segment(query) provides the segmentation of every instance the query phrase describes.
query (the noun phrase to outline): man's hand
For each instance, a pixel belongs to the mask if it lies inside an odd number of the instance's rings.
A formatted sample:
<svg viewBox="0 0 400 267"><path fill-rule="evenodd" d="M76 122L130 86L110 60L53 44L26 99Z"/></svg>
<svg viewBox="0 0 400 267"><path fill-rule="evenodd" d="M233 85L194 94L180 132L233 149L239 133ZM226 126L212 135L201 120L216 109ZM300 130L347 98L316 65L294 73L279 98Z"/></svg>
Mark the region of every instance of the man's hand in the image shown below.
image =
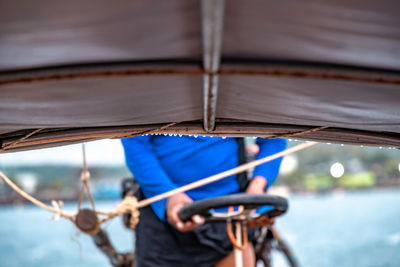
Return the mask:
<svg viewBox="0 0 400 267"><path fill-rule="evenodd" d="M255 176L250 182L247 188L246 193L251 194L263 194L265 191L265 187L266 189L267 182L265 178L261 176Z"/></svg>
<svg viewBox="0 0 400 267"><path fill-rule="evenodd" d="M184 193L179 193L172 196L167 200L166 209L167 218L169 223L177 229L182 232L187 232L193 230L199 226L204 223L204 218L198 215L194 215L190 221L184 222L179 218L178 213L180 209L185 205L193 202L193 200Z"/></svg>
<svg viewBox="0 0 400 267"><path fill-rule="evenodd" d="M246 193L251 194L263 194L267 185L266 179L264 177L260 176L255 176L250 182L247 188ZM251 220L246 224L250 227L261 227L266 225L270 225L274 224L275 220L274 218L269 218L269 217L265 215L260 217L256 219Z"/></svg>

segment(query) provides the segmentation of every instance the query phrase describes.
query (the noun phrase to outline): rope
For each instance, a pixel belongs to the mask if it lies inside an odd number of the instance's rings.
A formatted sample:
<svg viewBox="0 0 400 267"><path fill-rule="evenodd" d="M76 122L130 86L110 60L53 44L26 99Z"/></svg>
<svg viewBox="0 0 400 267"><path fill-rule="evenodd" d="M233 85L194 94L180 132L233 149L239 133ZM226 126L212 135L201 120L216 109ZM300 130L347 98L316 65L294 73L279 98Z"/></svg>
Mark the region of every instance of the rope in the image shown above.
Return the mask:
<svg viewBox="0 0 400 267"><path fill-rule="evenodd" d="M136 197L132 196L127 196L116 206L115 211L108 213L102 213L107 215L107 217L101 220L100 224L105 222L117 216L119 216L125 214L131 214L130 223L130 229L134 229L139 221L139 211L137 206L138 202Z"/></svg>
<svg viewBox="0 0 400 267"><path fill-rule="evenodd" d="M53 207L54 207L57 212L56 213L53 217L52 220L57 221L58 221L61 216L61 214L63 206L64 203L61 200L57 202L58 201L52 200L51 202Z"/></svg>
<svg viewBox="0 0 400 267"><path fill-rule="evenodd" d="M230 240L232 244L235 248L240 250L244 250L247 245L248 241L247 229L246 225L239 221L233 222L229 219L227 222L227 233ZM228 215L234 212L234 207L229 205L228 210ZM236 228L240 228L241 229L236 229L236 234L237 232L236 238L235 235L232 229L232 224L234 223ZM243 212L245 206L241 205L240 205L238 210L239 212ZM238 238L237 238L240 233L241 238L238 241Z"/></svg>
<svg viewBox="0 0 400 267"><path fill-rule="evenodd" d="M326 126L319 126L321 127L317 127L302 131L296 132L287 133L283 134L279 134L269 137L264 137L264 139L269 139L282 138L286 138L296 136L300 136L309 133L319 131L330 127Z"/></svg>
<svg viewBox="0 0 400 267"><path fill-rule="evenodd" d="M180 122L174 122L167 124L163 126L153 129L146 130L138 133L125 134L125 135L114 136L112 139L116 139L132 137L155 133L162 130L166 129L179 123L182 123Z"/></svg>
<svg viewBox="0 0 400 267"><path fill-rule="evenodd" d="M62 211L60 206L56 207L52 207L38 200L25 192L14 183L6 176L1 172L0 173L0 178L5 182L15 191L21 196L36 205L44 209L52 212L61 217L65 218L70 219L74 218L76 214L72 214Z"/></svg>
<svg viewBox="0 0 400 267"><path fill-rule="evenodd" d="M127 133L116 135L111 136L109 135L95 135L90 137L93 138L106 138L117 139L129 137L140 136L142 135L156 133L174 125L175 125L181 122L174 122L167 124L157 128L143 131L141 132L135 133L131 133L125 134ZM19 139L14 141L10 144L8 145L4 145L1 149L0 147L0 152L3 152L9 149L13 148L23 141L35 134L45 129L46 128L41 128L35 130L31 132ZM67 141L72 140L68 138L64 138L60 141Z"/></svg>
<svg viewBox="0 0 400 267"><path fill-rule="evenodd" d="M78 205L78 212L80 209L81 205L84 198L84 193L85 189L86 189L89 200L94 211L96 210L95 207L95 203L93 197L91 193L89 182L90 177L90 173L87 166L86 159L85 145L83 144L82 143L83 162L83 166L80 179L81 181L81 188L79 196Z"/></svg>
<svg viewBox="0 0 400 267"><path fill-rule="evenodd" d="M236 249L243 250L246 248L248 242L247 229L245 225L243 224L240 225L240 229L243 240L242 239L242 244L239 244L238 240L237 239L233 233L232 227L232 223L228 221L227 226L227 233L230 240L232 244ZM235 226L238 227L238 225Z"/></svg>
<svg viewBox="0 0 400 267"><path fill-rule="evenodd" d="M152 203L169 197L178 193L184 192L222 179L227 177L247 170L276 159L318 144L317 142L308 142L287 149L278 153L266 157L258 160L246 163L234 168L189 184L150 198L138 202L136 198L132 196L126 196L116 207L113 212L95 211L94 201L91 195L88 181L90 177L90 174L87 168L84 149L83 148L84 160L84 164L81 176L82 185L81 192L78 204L78 210L79 212L84 195L84 190L86 187L94 212L99 215L105 215L106 217L99 221L98 225L99 225L117 216L127 213L131 213L130 226L132 229L137 225L138 221L139 213L138 209L146 206ZM20 195L34 204L42 208L55 213L54 219L56 220L60 217L64 217L73 221L77 214L72 214L62 211L63 203L61 202L52 201L52 207L43 203L22 190L0 171L0 178L2 179L13 189ZM163 127L168 127L177 123L174 123Z"/></svg>
<svg viewBox="0 0 400 267"><path fill-rule="evenodd" d="M278 153L265 157L261 159L246 163L234 168L206 178L197 181L164 193L158 195L138 202L138 208L141 208L151 204L152 203L169 197L176 194L180 193L202 186L219 180L238 173L246 171L257 166L276 159L318 144L317 142L307 142L287 149Z"/></svg>
<svg viewBox="0 0 400 267"><path fill-rule="evenodd" d="M0 149L0 153L1 152L7 151L6 150L14 147L19 143L30 137L35 134L41 131L46 128L39 128L29 133L21 138L17 140L16 140L10 144L5 146Z"/></svg>

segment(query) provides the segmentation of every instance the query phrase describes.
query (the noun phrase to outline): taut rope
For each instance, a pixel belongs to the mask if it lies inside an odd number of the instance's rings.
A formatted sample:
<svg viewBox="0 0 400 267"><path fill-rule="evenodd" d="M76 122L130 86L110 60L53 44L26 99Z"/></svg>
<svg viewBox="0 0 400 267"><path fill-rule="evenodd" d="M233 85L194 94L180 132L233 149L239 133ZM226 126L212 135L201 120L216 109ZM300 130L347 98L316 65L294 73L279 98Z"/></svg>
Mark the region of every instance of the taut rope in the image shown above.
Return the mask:
<svg viewBox="0 0 400 267"><path fill-rule="evenodd" d="M81 177L82 185L78 205L78 212L84 196L84 189L87 189L88 195L94 211L97 215L102 215L106 217L98 221L98 226L99 225L115 217L127 213L132 213L131 224L131 228L135 227L138 221L138 209L149 205L155 202L186 191L214 182L235 174L243 172L262 164L293 153L318 144L317 142L306 142L269 156L265 157L261 159L246 163L234 168L211 176L189 184L150 198L138 202L136 198L132 197L125 197L116 207L114 211L108 212L95 210L94 201L90 193L88 181L89 180L90 174L87 168L85 157ZM20 195L34 204L40 207L56 214L56 217L63 217L75 222L78 213L72 214L62 211L62 202L52 202L54 207L49 206L33 197L21 189L16 185L0 171L0 178L2 179L13 189Z"/></svg>
<svg viewBox="0 0 400 267"><path fill-rule="evenodd" d="M24 198L36 205L44 209L52 212L59 216L69 219L70 219L74 218L76 214L73 214L67 213L61 210L61 207L52 207L38 200L27 193L20 188L15 184L6 176L1 172L0 173L0 178L5 182L15 191Z"/></svg>
<svg viewBox="0 0 400 267"><path fill-rule="evenodd" d="M5 146L0 149L0 153L1 152L7 151L6 150L14 147L19 143L30 137L35 134L43 130L45 128L39 128L29 133L17 140L10 144Z"/></svg>
<svg viewBox="0 0 400 267"><path fill-rule="evenodd" d="M248 170L257 166L276 159L293 153L312 146L319 144L316 142L307 142L287 149L278 153L265 157L261 159L246 163L234 168L217 174L197 181L164 193L138 202L138 208L144 207L152 203L169 197L173 195L187 191L222 179L232 175L240 173Z"/></svg>
<svg viewBox="0 0 400 267"><path fill-rule="evenodd" d="M318 131L329 128L328 126L319 126L321 127L316 127L312 128L302 131L293 132L282 134L277 134L270 137L264 137L264 139L268 139L283 138L287 138L295 136L300 136L309 133Z"/></svg>
<svg viewBox="0 0 400 267"><path fill-rule="evenodd" d="M80 209L81 205L84 198L84 193L85 189L86 189L89 200L94 211L96 210L95 207L95 203L90 189L89 182L88 184L90 177L90 173L87 166L85 149L85 145L83 144L82 143L83 163L83 167L80 179L81 181L81 188L78 203L78 212Z"/></svg>

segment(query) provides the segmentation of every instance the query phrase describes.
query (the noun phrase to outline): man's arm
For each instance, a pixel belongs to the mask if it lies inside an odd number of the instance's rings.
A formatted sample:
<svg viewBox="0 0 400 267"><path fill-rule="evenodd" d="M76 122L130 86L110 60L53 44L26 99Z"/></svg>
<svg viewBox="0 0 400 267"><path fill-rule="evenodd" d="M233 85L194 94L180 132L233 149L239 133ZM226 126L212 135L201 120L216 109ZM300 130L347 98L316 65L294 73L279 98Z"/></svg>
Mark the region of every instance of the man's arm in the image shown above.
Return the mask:
<svg viewBox="0 0 400 267"><path fill-rule="evenodd" d="M124 148L126 163L139 185L146 198L149 198L154 196L177 188L166 173L154 153L154 149L149 136L139 136L141 137L126 138L121 140ZM165 212L166 200L162 200L152 204L152 207L158 217L164 221L165 221Z"/></svg>
<svg viewBox="0 0 400 267"><path fill-rule="evenodd" d="M264 164L257 167L253 173L253 177L249 184L247 188L246 193L251 194L261 194L265 192L267 188L275 181L279 173L280 163L281 165L282 157L273 161ZM260 148L259 153L257 156L257 159L261 158L283 151L286 147L286 140L282 139L273 139L271 140L261 139L257 141ZM251 227L261 227L265 225L272 225L274 222L274 218L270 218L267 216L263 216L256 219L249 221L247 225Z"/></svg>
<svg viewBox="0 0 400 267"><path fill-rule="evenodd" d="M279 173L279 169L283 158L279 158L256 167L253 173L253 179L259 188L262 184L262 182L254 180L255 179L259 180L265 179L265 184L263 187L263 192L275 181ZM283 151L286 147L287 140L283 139L268 139L258 138L257 143L260 149L258 154L256 158L257 159L263 158L277 153ZM249 186L250 188L251 182Z"/></svg>
<svg viewBox="0 0 400 267"><path fill-rule="evenodd" d="M142 136L138 137L121 139L124 148L126 161L127 165L133 174L141 189L146 198L149 198L154 196L177 188L163 168L154 152L154 148L150 136ZM203 222L201 219L196 217L192 221L186 222L182 222L179 218L177 214L180 208L184 205L193 202L185 193L180 193L167 199L161 200L151 204L153 210L162 221L168 220L175 227L182 231L188 231L193 229Z"/></svg>

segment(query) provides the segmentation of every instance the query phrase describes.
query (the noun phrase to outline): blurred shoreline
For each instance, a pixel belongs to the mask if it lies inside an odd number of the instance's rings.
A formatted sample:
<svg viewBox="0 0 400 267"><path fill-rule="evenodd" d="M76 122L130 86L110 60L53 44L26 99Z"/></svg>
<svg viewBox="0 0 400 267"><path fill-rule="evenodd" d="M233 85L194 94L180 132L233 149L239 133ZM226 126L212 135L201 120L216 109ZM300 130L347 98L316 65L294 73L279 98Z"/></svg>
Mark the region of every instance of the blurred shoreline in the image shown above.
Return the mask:
<svg viewBox="0 0 400 267"><path fill-rule="evenodd" d="M382 192L400 189L400 184L396 184L388 183L390 184L363 188L355 188L351 189L347 188L335 188L327 190L316 190L318 191L299 189L293 189L287 186L271 186L268 190L268 194L277 195L288 198L292 196L299 195L318 196L334 194L342 194L358 192L380 191ZM59 201L60 200L66 203L76 202L79 197L79 189L73 192L63 193L61 194L55 190L46 190L33 195L37 199L45 203L49 203L53 200ZM12 205L19 206L28 205L32 203L20 196L15 192L13 191L6 195L0 193L0 206L8 206ZM119 201L121 198L121 190L115 190L111 193L98 195L95 189L94 194L96 201Z"/></svg>

